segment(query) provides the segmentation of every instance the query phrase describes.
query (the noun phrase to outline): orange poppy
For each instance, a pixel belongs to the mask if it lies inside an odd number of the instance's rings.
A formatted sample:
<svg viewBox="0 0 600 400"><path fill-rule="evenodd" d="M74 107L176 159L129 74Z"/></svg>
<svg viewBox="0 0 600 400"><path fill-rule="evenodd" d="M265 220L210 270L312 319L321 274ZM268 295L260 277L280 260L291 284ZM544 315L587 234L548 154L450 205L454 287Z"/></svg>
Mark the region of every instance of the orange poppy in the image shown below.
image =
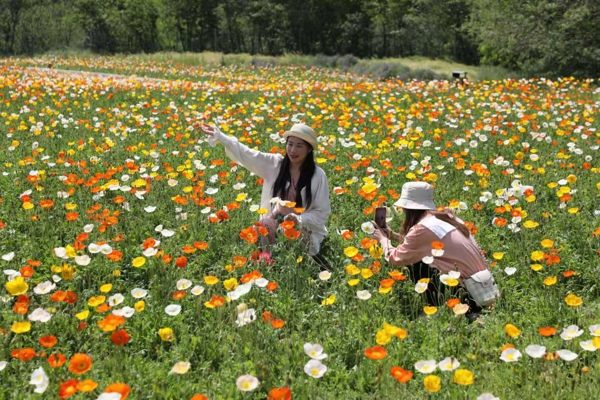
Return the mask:
<svg viewBox="0 0 600 400"><path fill-rule="evenodd" d="M85 354L81 353L77 353L70 359L69 364L69 372L79 375L83 374L87 372L91 369L92 365L92 358Z"/></svg>
<svg viewBox="0 0 600 400"><path fill-rule="evenodd" d="M242 229L242 230L239 235L240 238L251 244L255 244L258 239L258 235L256 231L253 227L249 227L249 228Z"/></svg>
<svg viewBox="0 0 600 400"><path fill-rule="evenodd" d="M271 322L272 327L276 329L280 329L285 325L285 321L281 319L276 319Z"/></svg>
<svg viewBox="0 0 600 400"><path fill-rule="evenodd" d="M514 350L515 346L514 344L505 344L501 349L502 352L507 349L512 348L513 348Z"/></svg>
<svg viewBox="0 0 600 400"><path fill-rule="evenodd" d="M541 335L545 337L549 337L555 335L557 331L554 327L541 327L543 328L539 328L538 331L540 334Z"/></svg>
<svg viewBox="0 0 600 400"><path fill-rule="evenodd" d="M40 202L40 206L44 209L48 209L53 207L54 203L52 200L41 200Z"/></svg>
<svg viewBox="0 0 600 400"><path fill-rule="evenodd" d="M288 238L289 239L294 240L301 236L301 232L293 228L284 231L284 236Z"/></svg>
<svg viewBox="0 0 600 400"><path fill-rule="evenodd" d="M25 266L20 269L20 273L23 278L29 278L34 275L34 270L31 266L27 265L28 266Z"/></svg>
<svg viewBox="0 0 600 400"><path fill-rule="evenodd" d="M389 279L384 279L380 281L380 283L381 287L386 288L392 287L394 285L395 281L394 279L388 278Z"/></svg>
<svg viewBox="0 0 600 400"><path fill-rule="evenodd" d="M460 303L460 299L456 298L452 298L447 301L446 304L448 307L453 308Z"/></svg>
<svg viewBox="0 0 600 400"><path fill-rule="evenodd" d="M125 400L128 396L130 392L130 388L127 384L121 383L113 383L108 386L104 391L104 393L117 393L121 394L121 396L120 400Z"/></svg>
<svg viewBox="0 0 600 400"><path fill-rule="evenodd" d="M268 311L264 311L262 315L263 322L267 323L271 323L274 319L274 318L273 314Z"/></svg>
<svg viewBox="0 0 600 400"><path fill-rule="evenodd" d="M30 348L24 348L20 349L16 349L12 351L11 352L11 357L19 359L23 361L28 361L35 357L37 355L34 349Z"/></svg>
<svg viewBox="0 0 600 400"><path fill-rule="evenodd" d="M185 245L182 249L182 252L186 254L191 254L197 251L198 250L194 247L189 245Z"/></svg>
<svg viewBox="0 0 600 400"><path fill-rule="evenodd" d="M173 298L177 300L181 299L181 298L185 297L186 292L184 291L177 291L173 294Z"/></svg>
<svg viewBox="0 0 600 400"><path fill-rule="evenodd" d="M397 366L391 368L391 375L397 380L401 383L405 383L409 382L412 378L413 377L413 373L402 368Z"/></svg>
<svg viewBox="0 0 600 400"><path fill-rule="evenodd" d="M167 254L162 257L162 261L165 263L169 263L173 260L173 256Z"/></svg>
<svg viewBox="0 0 600 400"><path fill-rule="evenodd" d="M387 351L384 347L380 346L373 346L375 347L368 348L364 351L365 355L369 358L375 360L380 360L386 357L387 355Z"/></svg>
<svg viewBox="0 0 600 400"><path fill-rule="evenodd" d="M272 281L268 283L266 288L268 289L266 290L272 291L276 290L278 286L278 283Z"/></svg>
<svg viewBox="0 0 600 400"><path fill-rule="evenodd" d="M65 297L64 301L68 303L69 304L73 304L78 301L78 296L75 292L69 291L68 291L65 296Z"/></svg>
<svg viewBox="0 0 600 400"><path fill-rule="evenodd" d="M295 226L295 222L293 221L284 221L279 225L285 230L291 229Z"/></svg>
<svg viewBox="0 0 600 400"><path fill-rule="evenodd" d="M39 341L40 345L46 348L50 348L54 346L55 346L58 341L58 339L53 335L48 335L40 338Z"/></svg>
<svg viewBox="0 0 600 400"><path fill-rule="evenodd" d="M48 360L49 365L53 368L56 368L61 366L65 364L66 362L66 358L63 354L59 353L58 354L54 354L49 357Z"/></svg>
<svg viewBox="0 0 600 400"><path fill-rule="evenodd" d="M432 248L436 250L442 250L444 248L444 244L441 242L436 241L432 242Z"/></svg>
<svg viewBox="0 0 600 400"><path fill-rule="evenodd" d="M92 380L87 379L87 380L80 381L77 385L77 390L78 390L82 392L90 392L96 389L98 385L98 383Z"/></svg>
<svg viewBox="0 0 600 400"><path fill-rule="evenodd" d="M569 278L567 277L571 277L575 275L575 272L573 270L570 270L566 271L562 273L564 277Z"/></svg>
<svg viewBox="0 0 600 400"><path fill-rule="evenodd" d="M201 250L205 250L208 249L209 245L207 242L203 242L197 241L193 243L193 246L197 249Z"/></svg>
<svg viewBox="0 0 600 400"><path fill-rule="evenodd" d="M76 212L71 212L66 214L66 220L69 221L74 221L78 219L79 214Z"/></svg>
<svg viewBox="0 0 600 400"><path fill-rule="evenodd" d="M209 399L206 395L202 394L195 394L189 399L192 400L209 400Z"/></svg>
<svg viewBox="0 0 600 400"><path fill-rule="evenodd" d="M121 260L123 256L123 253L117 250L113 250L111 253L107 254L107 258L110 260L115 262Z"/></svg>
<svg viewBox="0 0 600 400"><path fill-rule="evenodd" d="M180 256L182 257L178 257L175 261L175 265L179 268L185 268L187 264L188 259L184 256ZM195 249L194 250L195 252Z"/></svg>
<svg viewBox="0 0 600 400"><path fill-rule="evenodd" d="M113 314L109 314L102 320L98 321L98 325L103 331L107 332L111 332L115 330L119 326L123 325L125 322L125 317L119 316Z"/></svg>
<svg viewBox="0 0 600 400"><path fill-rule="evenodd" d="M63 399L67 398L76 393L77 393L77 386L79 382L77 379L71 379L61 384L59 388L59 398Z"/></svg>
<svg viewBox="0 0 600 400"><path fill-rule="evenodd" d="M123 330L116 331L111 334L110 338L112 342L116 345L124 345L128 343L130 339L130 335L128 334L126 330L122 329Z"/></svg>
<svg viewBox="0 0 600 400"><path fill-rule="evenodd" d="M27 263L32 266L35 267L41 266L41 262L37 260L27 260Z"/></svg>
<svg viewBox="0 0 600 400"><path fill-rule="evenodd" d="M370 238L363 238L361 241L361 245L364 249L368 249L370 248L377 243L377 240Z"/></svg>
<svg viewBox="0 0 600 400"><path fill-rule="evenodd" d="M244 266L248 259L246 258L248 257L238 256L234 256L232 260L235 267L238 268Z"/></svg>
<svg viewBox="0 0 600 400"><path fill-rule="evenodd" d="M13 307L13 311L17 314L23 315L27 313L28 311L29 306L30 302L28 296L26 295L21 295L17 297L17 301L15 303Z"/></svg>
<svg viewBox="0 0 600 400"><path fill-rule="evenodd" d="M245 284L253 280L258 279L262 277L262 275L259 271L255 270L243 275L240 279L241 282Z"/></svg>
<svg viewBox="0 0 600 400"><path fill-rule="evenodd" d="M102 304L95 309L95 312L100 313L108 312L107 311L111 308L109 304L107 303L103 303L105 304Z"/></svg>
<svg viewBox="0 0 600 400"><path fill-rule="evenodd" d="M280 388L274 388L269 391L267 400L291 400L292 398L292 393L289 387L284 387Z"/></svg>

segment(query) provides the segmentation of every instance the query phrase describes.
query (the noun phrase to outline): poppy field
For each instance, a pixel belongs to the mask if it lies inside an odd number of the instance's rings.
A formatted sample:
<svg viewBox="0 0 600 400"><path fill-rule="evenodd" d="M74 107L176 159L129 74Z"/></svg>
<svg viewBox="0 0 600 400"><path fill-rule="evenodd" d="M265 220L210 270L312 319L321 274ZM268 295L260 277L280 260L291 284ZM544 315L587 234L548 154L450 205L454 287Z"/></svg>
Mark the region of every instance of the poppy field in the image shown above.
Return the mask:
<svg viewBox="0 0 600 400"><path fill-rule="evenodd" d="M117 58L0 59L0 317L0 399L58 398L143 399L295 399L436 398L442 399L595 398L600 390L600 284L600 91L596 81L531 79L475 82L459 87L451 81L383 81L327 70L292 67L195 67ZM422 286L407 279L405 268L387 264L371 235L375 207L389 206L388 224L398 232L403 216L392 209L403 183L413 180L427 181L436 187L436 206L452 208L465 222L485 253L503 297L471 323L465 316L469 308L454 297L438 308L426 306ZM228 160L222 146L211 147L195 123L210 122L252 148L271 153L284 151L283 132L300 121L314 128L320 144L314 158L328 176L332 213L327 224L329 234L323 254L331 266L325 271L304 253L294 224L283 222L276 247L258 250L262 230L254 226L265 210L259 208L262 179ZM444 250L433 242L432 258ZM456 287L457 277L449 277L444 284ZM67 69L105 73L69 73Z"/></svg>

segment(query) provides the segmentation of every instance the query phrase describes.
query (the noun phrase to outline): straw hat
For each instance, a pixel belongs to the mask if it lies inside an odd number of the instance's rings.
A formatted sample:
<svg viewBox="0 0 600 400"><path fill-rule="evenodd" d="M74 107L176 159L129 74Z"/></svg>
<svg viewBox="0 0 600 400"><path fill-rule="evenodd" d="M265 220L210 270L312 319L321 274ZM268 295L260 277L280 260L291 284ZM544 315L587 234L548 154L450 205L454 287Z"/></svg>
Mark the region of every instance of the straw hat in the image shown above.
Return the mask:
<svg viewBox="0 0 600 400"><path fill-rule="evenodd" d="M421 210L436 210L436 207L433 201L433 197L434 191L433 186L425 182L408 182L403 185L400 199L393 205L396 207L400 207L408 209Z"/></svg>
<svg viewBox="0 0 600 400"><path fill-rule="evenodd" d="M287 138L291 136L299 138L307 142L311 145L313 149L318 149L318 143L316 138L316 134L313 129L308 126L304 124L294 124L290 130L284 133L284 138Z"/></svg>

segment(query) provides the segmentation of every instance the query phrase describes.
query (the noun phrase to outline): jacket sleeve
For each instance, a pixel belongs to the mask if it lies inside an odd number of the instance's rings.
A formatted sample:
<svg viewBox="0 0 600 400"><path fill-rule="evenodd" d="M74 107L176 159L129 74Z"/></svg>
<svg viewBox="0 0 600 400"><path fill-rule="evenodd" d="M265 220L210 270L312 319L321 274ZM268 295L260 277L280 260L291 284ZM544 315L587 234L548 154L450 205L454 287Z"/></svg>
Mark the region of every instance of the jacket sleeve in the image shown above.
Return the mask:
<svg viewBox="0 0 600 400"><path fill-rule="evenodd" d="M393 247L390 240L386 238L382 241L385 260L394 265L401 265L406 266L414 264L420 261L425 257L431 254L431 243L436 239L432 237L433 233L427 228L417 224L412 228L398 247Z"/></svg>
<svg viewBox="0 0 600 400"><path fill-rule="evenodd" d="M251 149L245 145L239 142L237 138L228 136L223 133L217 127L215 134L208 139L210 146L214 148L218 141L224 145L227 156L233 161L241 165L253 173L263 178L274 173L274 168L277 167L282 158L281 154L274 154L266 153Z"/></svg>
<svg viewBox="0 0 600 400"><path fill-rule="evenodd" d="M331 212L329 193L329 187L327 178L325 174L322 170L319 170L319 174L314 182L317 183L311 189L313 197L310 208L303 212L299 217L300 223L306 226L312 230L320 230L324 229L327 220Z"/></svg>

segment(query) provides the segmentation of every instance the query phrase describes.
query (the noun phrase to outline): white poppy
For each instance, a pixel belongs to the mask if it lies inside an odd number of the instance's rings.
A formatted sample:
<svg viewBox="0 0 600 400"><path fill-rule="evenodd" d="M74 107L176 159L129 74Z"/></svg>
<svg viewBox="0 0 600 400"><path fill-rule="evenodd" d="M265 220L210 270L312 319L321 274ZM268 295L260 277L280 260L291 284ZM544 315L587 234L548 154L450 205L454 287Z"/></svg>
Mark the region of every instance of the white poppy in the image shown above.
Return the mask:
<svg viewBox="0 0 600 400"><path fill-rule="evenodd" d="M251 375L243 375L239 377L238 377L236 381L236 385L239 390L242 391L247 392L252 391L257 388L259 384L259 380L255 377Z"/></svg>
<svg viewBox="0 0 600 400"><path fill-rule="evenodd" d="M370 235L374 233L375 229L375 228L372 222L369 221L362 224L361 225L361 230L365 233Z"/></svg>
<svg viewBox="0 0 600 400"><path fill-rule="evenodd" d="M143 255L146 257L152 257L158 253L158 249L153 247L149 247L143 251Z"/></svg>
<svg viewBox="0 0 600 400"><path fill-rule="evenodd" d="M31 321L36 322L47 322L51 319L52 315L47 311L42 308L36 308L32 313L28 315L28 319Z"/></svg>
<svg viewBox="0 0 600 400"><path fill-rule="evenodd" d="M166 313L171 316L175 316L179 314L181 311L182 306L175 304L171 304L166 307L165 310Z"/></svg>
<svg viewBox="0 0 600 400"><path fill-rule="evenodd" d="M34 293L41 295L46 294L50 292L56 288L56 286L53 282L47 281L46 281L39 284L33 289Z"/></svg>
<svg viewBox="0 0 600 400"><path fill-rule="evenodd" d="M429 283L423 282L418 282L415 286L415 291L418 293L423 293L427 290L428 284Z"/></svg>
<svg viewBox="0 0 600 400"><path fill-rule="evenodd" d="M4 370L7 365L7 361L0 361L0 371Z"/></svg>
<svg viewBox="0 0 600 400"><path fill-rule="evenodd" d="M362 300L367 300L371 298L371 293L367 290L360 290L362 291L357 291L357 295L356 293L357 298L361 299Z"/></svg>
<svg viewBox="0 0 600 400"><path fill-rule="evenodd" d="M476 400L499 400L501 399L497 397L490 393L484 393L479 396L478 396Z"/></svg>
<svg viewBox="0 0 600 400"><path fill-rule="evenodd" d="M139 288L135 288L131 290L131 294L133 298L140 299L146 297L147 293L147 291L143 289Z"/></svg>
<svg viewBox="0 0 600 400"><path fill-rule="evenodd" d="M584 341L579 343L580 345L584 350L593 352L597 350L597 347L593 344L593 340L587 340L589 341Z"/></svg>
<svg viewBox="0 0 600 400"><path fill-rule="evenodd" d="M2 256L2 259L5 261L10 261L14 258L15 254L14 252L10 252Z"/></svg>
<svg viewBox="0 0 600 400"><path fill-rule="evenodd" d="M79 255L81 256L76 256L74 259L76 264L80 266L86 266L90 264L91 260L91 258L87 255Z"/></svg>
<svg viewBox="0 0 600 400"><path fill-rule="evenodd" d="M246 309L240 312L239 311L237 318L236 323L238 327L241 327L246 325L252 322L256 319L256 314L254 309Z"/></svg>
<svg viewBox="0 0 600 400"><path fill-rule="evenodd" d="M205 289L203 286L197 285L193 288L192 287L191 293L196 296L197 296L201 295L204 291Z"/></svg>
<svg viewBox="0 0 600 400"><path fill-rule="evenodd" d="M511 275L516 274L514 273L518 270L514 267L509 267L505 268L504 272L508 275L510 276Z"/></svg>
<svg viewBox="0 0 600 400"><path fill-rule="evenodd" d="M319 276L320 280L325 281L329 280L332 274L328 271L323 271L319 273Z"/></svg>
<svg viewBox="0 0 600 400"><path fill-rule="evenodd" d="M432 360L421 360L416 362L414 366L415 366L415 369L421 373L425 374L429 374L435 371L437 367L437 363L435 360L431 359Z"/></svg>
<svg viewBox="0 0 600 400"><path fill-rule="evenodd" d="M460 303L455 306L452 309L455 315L462 315L468 312L469 308L470 308L468 304L464 304Z"/></svg>
<svg viewBox="0 0 600 400"><path fill-rule="evenodd" d="M452 371L458 368L460 365L459 361L455 358L448 357L438 363L438 368L442 371Z"/></svg>
<svg viewBox="0 0 600 400"><path fill-rule="evenodd" d="M101 246L98 245L94 243L90 243L88 246L88 251L93 254L99 253L101 250ZM57 254L57 256L62 258L62 257ZM55 252L56 254L56 250L55 248ZM66 250L65 253L66 255Z"/></svg>
<svg viewBox="0 0 600 400"><path fill-rule="evenodd" d="M434 257L430 256L427 256L423 257L421 261L426 264L430 264L434 261Z"/></svg>
<svg viewBox="0 0 600 400"><path fill-rule="evenodd" d="M144 210L148 213L153 213L156 209L158 207L154 206L146 206L148 207L144 207Z"/></svg>
<svg viewBox="0 0 600 400"><path fill-rule="evenodd" d="M593 325L589 327L589 330L592 336L596 336L596 337L600 336L600 325Z"/></svg>
<svg viewBox="0 0 600 400"><path fill-rule="evenodd" d="M111 307L113 307L120 304L124 301L124 296L120 293L116 293L118 294L115 294L108 299L108 302Z"/></svg>
<svg viewBox="0 0 600 400"><path fill-rule="evenodd" d="M188 362L184 362L180 361L175 364L172 368L170 372L171 373L180 374L180 375L184 374L188 372L191 366L192 365Z"/></svg>
<svg viewBox="0 0 600 400"><path fill-rule="evenodd" d="M506 362L516 362L522 355L522 353L516 349L512 348L506 348L502 353L500 357L500 359Z"/></svg>
<svg viewBox="0 0 600 400"><path fill-rule="evenodd" d="M578 356L576 353L569 351L571 350L561 349L563 350L558 350L556 353L558 354L560 358L566 361L571 361L575 360Z"/></svg>
<svg viewBox="0 0 600 400"><path fill-rule="evenodd" d="M311 359L318 360L322 360L328 357L328 355L324 353L323 352L324 349L321 345L317 344L305 343L303 347L305 352Z"/></svg>
<svg viewBox="0 0 600 400"><path fill-rule="evenodd" d="M121 395L120 393L114 392L109 392L107 393L103 393L96 399L99 400L120 400L122 396Z"/></svg>
<svg viewBox="0 0 600 400"><path fill-rule="evenodd" d="M134 315L135 311L135 309L127 306L120 309L116 309L112 310L112 314L119 316L126 317L124 318L129 318Z"/></svg>
<svg viewBox="0 0 600 400"><path fill-rule="evenodd" d="M583 334L583 329L578 329L580 328L576 325L571 325L567 327L566 327L560 335L560 337L564 340L571 340Z"/></svg>
<svg viewBox="0 0 600 400"><path fill-rule="evenodd" d="M216 188L207 188L205 191L205 193L209 195L213 195L217 193L220 190Z"/></svg>
<svg viewBox="0 0 600 400"><path fill-rule="evenodd" d="M262 278L255 279L253 283L258 287L260 287L262 288L267 286L269 282L267 279L260 277Z"/></svg>
<svg viewBox="0 0 600 400"><path fill-rule="evenodd" d="M84 226L83 229L85 233L89 233L93 231L94 227L94 224L88 224Z"/></svg>
<svg viewBox="0 0 600 400"><path fill-rule="evenodd" d="M190 280L186 279L181 279L177 281L176 286L178 290L185 290L189 288L192 284L192 283Z"/></svg>
<svg viewBox="0 0 600 400"><path fill-rule="evenodd" d="M535 345L529 345L525 350L526 354L533 358L540 358L546 354L546 348L545 346Z"/></svg>
<svg viewBox="0 0 600 400"><path fill-rule="evenodd" d="M49 379L46 374L42 367L40 367L33 371L33 372L29 383L35 386L34 393L44 393L49 385Z"/></svg>
<svg viewBox="0 0 600 400"><path fill-rule="evenodd" d="M111 254L113 250L112 247L110 245L105 243L100 246L100 252L105 255Z"/></svg>
<svg viewBox="0 0 600 400"><path fill-rule="evenodd" d="M162 229L160 233L161 233L162 236L166 237L170 237L174 235L175 233L174 231L166 229Z"/></svg>
<svg viewBox="0 0 600 400"><path fill-rule="evenodd" d="M314 378L320 378L324 375L328 368L318 360L312 359L305 364L304 369L305 373L310 376Z"/></svg>

